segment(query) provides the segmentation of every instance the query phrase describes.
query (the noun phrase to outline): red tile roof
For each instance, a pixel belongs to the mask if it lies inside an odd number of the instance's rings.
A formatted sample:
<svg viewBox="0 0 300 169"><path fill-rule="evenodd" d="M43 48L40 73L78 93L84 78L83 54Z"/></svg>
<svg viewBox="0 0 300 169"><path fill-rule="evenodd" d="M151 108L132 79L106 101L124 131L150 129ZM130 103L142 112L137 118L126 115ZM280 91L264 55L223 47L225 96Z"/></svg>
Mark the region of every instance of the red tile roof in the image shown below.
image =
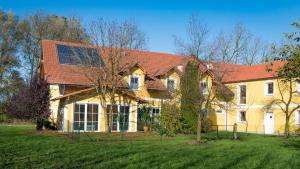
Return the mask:
<svg viewBox="0 0 300 169"><path fill-rule="evenodd" d="M165 90L165 87L158 78L161 75L168 73L171 69L175 68L179 65L185 65L189 58L183 56L172 54L161 53L157 52L152 52L133 50L129 50L121 62L129 68L138 64L138 66L142 67L146 74L150 78L145 81L146 85L148 89L159 90ZM58 41L48 40L42 40L42 47L44 63L44 75L47 79L49 83L58 84L65 84L86 85L90 84L88 79L80 72L76 71L78 67L76 66L60 64L58 59L57 52L56 44L61 44L66 45L96 48L95 46L90 45L86 45L75 43L71 43ZM277 61L272 63L272 66L268 64L259 64L251 66L241 65L237 64L215 63L211 63L215 72L223 72L222 82L227 83L246 81L264 79L272 78L276 77L276 71L287 62ZM203 62L200 67L201 72L207 70L206 64L208 63ZM267 67L272 67L272 71L267 71Z"/></svg>
<svg viewBox="0 0 300 169"><path fill-rule="evenodd" d="M258 64L249 66L247 65L234 64L218 63L213 63L213 69L216 69L216 72L220 72L221 79L223 83L231 83L236 82L249 81L267 79L273 78L277 77L277 71L287 62L283 61L274 61L274 62L263 64Z"/></svg>

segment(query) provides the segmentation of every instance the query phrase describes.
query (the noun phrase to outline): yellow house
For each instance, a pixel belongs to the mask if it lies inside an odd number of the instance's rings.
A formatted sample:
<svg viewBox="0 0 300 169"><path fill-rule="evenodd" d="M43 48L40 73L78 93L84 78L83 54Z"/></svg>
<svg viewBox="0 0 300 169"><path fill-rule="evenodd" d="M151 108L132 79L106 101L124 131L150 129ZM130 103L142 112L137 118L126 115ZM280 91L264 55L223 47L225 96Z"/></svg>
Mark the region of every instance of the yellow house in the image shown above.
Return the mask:
<svg viewBox="0 0 300 169"><path fill-rule="evenodd" d="M222 72L222 79L218 80L234 94L234 98L230 101L226 101L215 99L211 100L214 104L213 109L208 110L208 116L214 125L220 125L220 129L229 129L234 123L238 123L238 130L257 133L280 134L284 132L285 117L279 105L266 109L267 103L273 99L279 97L279 91L277 83L276 72L284 63L282 62L274 62L271 71L267 71L268 65L264 64L249 66L233 64L215 63L201 63L200 70L207 75L202 78L200 84L203 90L204 94L209 94L216 80L216 72ZM47 80L50 85L51 95L51 119L58 124L61 131L93 131L98 132L105 131L105 125L104 116L109 106L109 101L104 102L99 98L91 84L90 80L78 70L78 63L72 57L74 51L83 50L89 50L94 53L96 58L101 58L101 50L94 46L48 40L42 41L42 58L41 73ZM127 69L119 74L123 77L124 84L122 87L124 92L118 94L117 105L113 107L113 123L112 130L117 132L120 131L135 132L139 130L138 109L141 105L146 105L152 109L151 116L159 115L161 102L168 100L170 94L170 90L178 89L180 84L180 76L189 58L178 55L153 52L148 52L132 50L127 53L124 57L124 64L126 61ZM296 132L300 123L299 111L296 111L290 121L292 132ZM297 106L300 102L296 95L291 107ZM299 84L294 84L295 91Z"/></svg>

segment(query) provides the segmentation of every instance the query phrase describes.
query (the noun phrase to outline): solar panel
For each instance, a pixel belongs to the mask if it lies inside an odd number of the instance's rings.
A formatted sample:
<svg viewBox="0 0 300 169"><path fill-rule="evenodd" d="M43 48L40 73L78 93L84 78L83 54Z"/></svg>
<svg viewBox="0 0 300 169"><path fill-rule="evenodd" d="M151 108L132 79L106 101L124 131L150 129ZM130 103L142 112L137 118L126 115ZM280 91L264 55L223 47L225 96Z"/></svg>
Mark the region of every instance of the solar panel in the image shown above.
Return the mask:
<svg viewBox="0 0 300 169"><path fill-rule="evenodd" d="M103 61L99 54L98 50L95 48L80 47L74 46L70 46L58 44L56 45L60 64L78 65L91 66L96 66L103 65Z"/></svg>

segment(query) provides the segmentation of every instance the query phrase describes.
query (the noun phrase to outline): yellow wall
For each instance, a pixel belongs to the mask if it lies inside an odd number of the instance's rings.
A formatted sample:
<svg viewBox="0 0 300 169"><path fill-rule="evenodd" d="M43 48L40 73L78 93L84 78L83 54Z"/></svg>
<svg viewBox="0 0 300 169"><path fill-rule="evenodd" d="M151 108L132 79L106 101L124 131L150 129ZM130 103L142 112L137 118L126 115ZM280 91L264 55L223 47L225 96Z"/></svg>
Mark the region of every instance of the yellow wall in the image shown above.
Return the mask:
<svg viewBox="0 0 300 169"><path fill-rule="evenodd" d="M260 80L225 84L235 95L234 99L227 103L214 99L214 105L209 113L209 117L214 125L232 125L236 122L238 125L238 130L244 132L244 131L256 133L264 133L264 117L266 110L266 105L272 100L279 97L278 83L276 79L271 79L267 80ZM124 80L130 84L130 76L138 76L140 79L140 84L139 89L133 91L135 95L148 101L147 105L160 107L161 101L167 98L167 92L163 91L159 91L147 90L144 81L146 72L142 71L144 70L137 66L131 69L128 73L124 75ZM69 125L68 129L71 130L71 126L73 113L73 103L77 102L86 103L98 103L100 102L97 96L93 92L79 97L71 97L67 106ZM270 109L274 112L274 134L281 134L284 132L285 116L278 106L274 106ZM159 78L166 87L167 85L167 78L174 79L177 90L180 88L180 76L177 71L172 70ZM244 105L240 105L237 101L238 86L243 84L247 85L247 103ZM130 131L136 131L136 117L138 104L134 101L129 99L127 103L132 105L132 111L130 119L131 123ZM272 81L274 82L274 96L265 96L265 82ZM295 124L295 116L294 114L290 116L291 133L295 133L299 128L299 126ZM100 131L104 131L104 105L102 105L100 111ZM247 122L238 122L237 117L237 113L242 110L246 112L246 116ZM206 75L202 77L201 81L208 81L209 92L211 92L212 80L210 76ZM51 90L52 97L55 97L59 95L58 85L52 85ZM57 107L60 101L56 101L51 103L51 109L58 111ZM291 108L296 104L300 104L300 98L297 94L293 99L294 104ZM124 98L120 96L120 103L124 102ZM222 113L215 113L218 109L222 110ZM219 129L225 129L225 126L220 126ZM226 129L232 130L231 126ZM295 89L295 84L293 84L293 88ZM286 91L284 95L287 96Z"/></svg>
<svg viewBox="0 0 300 169"><path fill-rule="evenodd" d="M252 81L237 83L225 84L234 92L235 96L234 99L229 103L230 107L227 114L227 119L228 125L238 124L238 130L243 132L247 130L248 132L259 133L264 133L264 116L266 111L272 111L274 115L274 134L283 134L285 125L285 115L283 111L279 107L275 105L268 109L266 105L272 101L272 100L280 98L280 95L278 85L278 80L274 79L267 80L262 80ZM240 105L237 100L238 95L237 94L238 86L243 84L247 86L247 100L246 105ZM213 123L214 124L225 125L226 121L226 113L218 114L214 111L210 117ZM274 81L274 96L269 96L265 95L265 82ZM290 118L290 129L291 133L296 133L300 126L295 124L295 114L293 113ZM238 111L242 111L246 111L246 116L247 122L238 122L237 117ZM300 99L297 94L293 96L293 100L294 104L300 104ZM287 101L288 95L287 91L284 91L283 94ZM290 108L291 109L296 105L291 105ZM295 89L295 84L293 84L294 91ZM224 105L226 104L222 103ZM231 129L233 128L229 127Z"/></svg>

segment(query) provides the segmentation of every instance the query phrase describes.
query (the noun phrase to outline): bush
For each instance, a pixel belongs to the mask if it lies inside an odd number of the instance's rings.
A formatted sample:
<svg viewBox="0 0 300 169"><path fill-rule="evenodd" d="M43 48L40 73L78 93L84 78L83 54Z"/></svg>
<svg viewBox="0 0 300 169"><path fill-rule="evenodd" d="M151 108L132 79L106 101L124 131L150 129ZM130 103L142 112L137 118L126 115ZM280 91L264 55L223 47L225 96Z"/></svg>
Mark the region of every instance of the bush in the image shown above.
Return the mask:
<svg viewBox="0 0 300 169"><path fill-rule="evenodd" d="M158 121L160 127L166 130L165 132L169 135L174 135L182 130L182 118L179 107L175 104L167 103L163 103L161 109L161 114Z"/></svg>
<svg viewBox="0 0 300 169"><path fill-rule="evenodd" d="M212 121L211 120L207 118L203 118L201 124L202 128L201 126L202 130L202 132L208 133L207 132L211 129Z"/></svg>
<svg viewBox="0 0 300 169"><path fill-rule="evenodd" d="M44 121L48 119L50 114L49 105L50 107L50 91L49 86L46 80L40 78L39 75L35 75L28 86L22 88L17 94L13 95L11 99L9 100L6 111L7 114L14 118L21 119L32 120L36 122L36 129L38 130L42 130Z"/></svg>

